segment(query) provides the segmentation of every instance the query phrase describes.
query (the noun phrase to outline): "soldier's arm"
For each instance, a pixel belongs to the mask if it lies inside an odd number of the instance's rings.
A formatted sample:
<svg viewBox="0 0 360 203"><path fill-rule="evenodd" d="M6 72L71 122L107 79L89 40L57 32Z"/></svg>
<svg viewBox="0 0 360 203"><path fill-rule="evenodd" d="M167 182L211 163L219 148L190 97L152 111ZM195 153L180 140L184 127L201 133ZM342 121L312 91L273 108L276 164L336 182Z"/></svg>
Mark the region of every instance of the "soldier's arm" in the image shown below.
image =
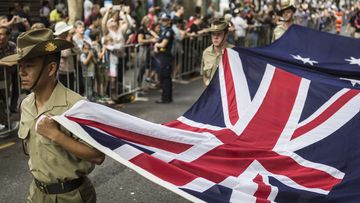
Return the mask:
<svg viewBox="0 0 360 203"><path fill-rule="evenodd" d="M64 149L73 154L77 157L99 165L104 161L105 155L101 152L96 149L89 146L76 140L72 137L67 135L60 130L59 124L49 117L45 117L39 121L37 127L37 132L41 135L49 139L63 147Z"/></svg>
<svg viewBox="0 0 360 203"><path fill-rule="evenodd" d="M206 51L203 52L201 63L200 74L201 75L202 75L203 82L205 86L207 86L208 78L207 79L204 72L204 68L205 64L204 59L206 56Z"/></svg>
<svg viewBox="0 0 360 203"><path fill-rule="evenodd" d="M204 63L205 51L203 51L202 55L201 64L200 71L200 75L203 75L204 67Z"/></svg>

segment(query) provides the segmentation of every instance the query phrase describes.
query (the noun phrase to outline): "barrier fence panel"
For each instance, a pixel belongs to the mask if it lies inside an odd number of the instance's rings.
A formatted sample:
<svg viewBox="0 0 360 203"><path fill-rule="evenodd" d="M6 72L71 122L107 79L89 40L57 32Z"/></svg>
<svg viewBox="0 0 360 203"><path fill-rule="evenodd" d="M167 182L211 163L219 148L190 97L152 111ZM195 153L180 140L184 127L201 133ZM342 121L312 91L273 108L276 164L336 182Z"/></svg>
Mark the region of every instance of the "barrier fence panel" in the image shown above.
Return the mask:
<svg viewBox="0 0 360 203"><path fill-rule="evenodd" d="M175 49L175 54L174 52L175 60L175 65L174 63L175 70L173 73L173 78L178 79L182 79L183 76L189 75L193 73L199 72L201 61L202 53L205 48L210 45L210 36L208 35L198 35L200 36L192 37L187 37L183 39L180 43L180 48Z"/></svg>
<svg viewBox="0 0 360 203"><path fill-rule="evenodd" d="M126 56L122 59L124 60L122 64L123 73L122 76L118 75L120 76L118 77L122 77L121 83L120 85L122 88L120 92L118 92L118 96L121 96L127 94L132 93L138 90L140 87L137 80L138 75L140 71L139 72L139 67L137 63L137 60L139 52L138 51L135 44L130 44L132 45L126 45L125 48Z"/></svg>
<svg viewBox="0 0 360 203"><path fill-rule="evenodd" d="M257 47L266 45L271 43L272 34L272 30L270 26L271 25L256 25L252 26L249 26L246 30L245 40L244 47Z"/></svg>
<svg viewBox="0 0 360 203"><path fill-rule="evenodd" d="M17 106L19 98L20 86L18 75L18 67L11 67L1 68L0 79L0 137L6 137L16 130L17 130L19 123L18 124L19 116L17 110L18 106Z"/></svg>

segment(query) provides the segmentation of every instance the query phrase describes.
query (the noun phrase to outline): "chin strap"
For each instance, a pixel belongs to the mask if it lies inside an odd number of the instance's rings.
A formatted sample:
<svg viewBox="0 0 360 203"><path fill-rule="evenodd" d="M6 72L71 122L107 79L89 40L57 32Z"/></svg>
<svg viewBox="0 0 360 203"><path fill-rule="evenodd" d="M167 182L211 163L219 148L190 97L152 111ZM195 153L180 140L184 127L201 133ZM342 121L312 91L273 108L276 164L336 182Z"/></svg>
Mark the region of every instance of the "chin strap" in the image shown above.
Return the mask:
<svg viewBox="0 0 360 203"><path fill-rule="evenodd" d="M226 41L227 35L228 32L226 32L225 31L224 36L220 44L220 47L223 48L224 43L225 39Z"/></svg>
<svg viewBox="0 0 360 203"><path fill-rule="evenodd" d="M45 64L46 60L45 58L42 63L41 69L39 74L38 74L37 78L35 82L30 89L31 92L36 86L45 68Z"/></svg>

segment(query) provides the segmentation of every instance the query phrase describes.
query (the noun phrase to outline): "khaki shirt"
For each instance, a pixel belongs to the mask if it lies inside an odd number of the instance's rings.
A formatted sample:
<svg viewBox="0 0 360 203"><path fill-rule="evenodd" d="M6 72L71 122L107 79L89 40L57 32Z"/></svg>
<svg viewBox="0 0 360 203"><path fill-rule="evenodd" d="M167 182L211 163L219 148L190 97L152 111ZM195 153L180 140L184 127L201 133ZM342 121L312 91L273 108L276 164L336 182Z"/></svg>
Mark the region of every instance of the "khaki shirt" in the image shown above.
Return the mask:
<svg viewBox="0 0 360 203"><path fill-rule="evenodd" d="M21 105L21 114L20 125L18 134L21 139L25 139L25 141L29 155L29 165L30 171L35 178L44 183L55 183L59 181L65 181L77 178L89 174L94 168L94 164L76 157L68 152L58 144L39 134L35 130L35 125L38 118L43 114L47 113L53 115L59 115L61 114L70 108L78 101L84 99L80 95L65 88L62 84L58 82L51 95L41 112L38 112L35 103L35 97L33 92L24 99ZM62 128L62 131L66 134L73 137L78 140L79 139L73 136L73 135Z"/></svg>
<svg viewBox="0 0 360 203"><path fill-rule="evenodd" d="M284 23L279 23L275 28L273 32L272 42L273 42L278 39L285 33L288 28L289 27L286 27Z"/></svg>
<svg viewBox="0 0 360 203"><path fill-rule="evenodd" d="M208 47L203 51L200 74L203 76L205 85L207 86L210 82L214 75L220 62L222 55L218 54L216 54L215 49L213 45L211 45ZM225 47L227 48L231 48L235 46L227 43Z"/></svg>

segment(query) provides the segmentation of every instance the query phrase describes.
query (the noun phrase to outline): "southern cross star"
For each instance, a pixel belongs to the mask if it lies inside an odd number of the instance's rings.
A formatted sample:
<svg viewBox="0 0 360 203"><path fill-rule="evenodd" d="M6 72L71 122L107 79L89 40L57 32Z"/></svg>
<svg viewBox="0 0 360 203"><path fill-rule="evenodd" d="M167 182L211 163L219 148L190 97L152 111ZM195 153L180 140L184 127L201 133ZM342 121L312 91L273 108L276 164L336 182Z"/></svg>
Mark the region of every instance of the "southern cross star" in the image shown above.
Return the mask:
<svg viewBox="0 0 360 203"><path fill-rule="evenodd" d="M291 55L293 58L301 61L305 64L308 63L312 66L315 64L313 63L319 63L317 61L311 60L309 59L311 58L304 58L299 55Z"/></svg>
<svg viewBox="0 0 360 203"><path fill-rule="evenodd" d="M360 86L360 80L351 79L347 78L338 78L342 80L346 80L350 82L351 82L352 86L356 86L354 85L359 84Z"/></svg>
<svg viewBox="0 0 360 203"><path fill-rule="evenodd" d="M350 62L350 64L358 64L356 65L360 66L360 58L358 58L350 57L350 59L346 59L344 60Z"/></svg>

